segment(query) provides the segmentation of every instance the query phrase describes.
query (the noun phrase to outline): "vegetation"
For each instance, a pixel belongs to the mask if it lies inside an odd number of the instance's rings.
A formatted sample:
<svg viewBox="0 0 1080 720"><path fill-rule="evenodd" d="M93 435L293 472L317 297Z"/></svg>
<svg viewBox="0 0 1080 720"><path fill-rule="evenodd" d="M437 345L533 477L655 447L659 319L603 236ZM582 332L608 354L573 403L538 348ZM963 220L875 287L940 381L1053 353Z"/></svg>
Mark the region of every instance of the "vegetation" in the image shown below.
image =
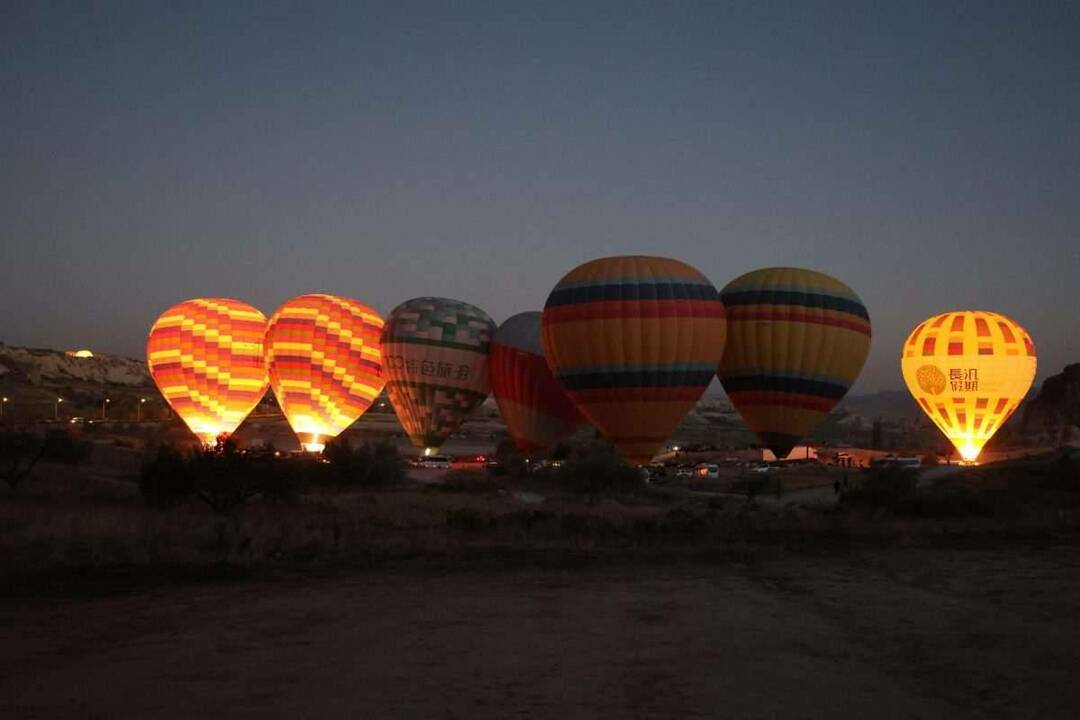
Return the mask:
<svg viewBox="0 0 1080 720"><path fill-rule="evenodd" d="M89 442L76 439L68 432L61 430L50 430L42 435L27 431L12 430L0 432L0 476L11 490L15 490L23 480L30 476L35 466L42 460L53 461L76 467L86 460L90 453L91 446Z"/></svg>
<svg viewBox="0 0 1080 720"><path fill-rule="evenodd" d="M587 501L591 506L602 494L611 494L632 493L645 487L641 471L623 463L616 449L606 441L595 440L574 447L554 472L553 479L559 486L587 497Z"/></svg>
<svg viewBox="0 0 1080 720"><path fill-rule="evenodd" d="M270 503L295 503L303 493L319 489L343 489L387 486L401 481L404 476L404 467L395 447L387 443L361 445L354 448L345 439L330 443L321 458L305 455L282 457L270 446L242 450L230 439L221 439L214 448L184 453L169 445L161 445L157 452L143 467L139 483L140 490L150 505L160 508L178 504L196 498L204 502L217 513L226 514L256 497Z"/></svg>
<svg viewBox="0 0 1080 720"><path fill-rule="evenodd" d="M637 469L624 466L607 443L593 441L569 447L560 466L516 475L497 475L481 470L452 470L436 489L408 482L396 451L391 445L333 443L322 457L281 455L270 446L243 448L224 442L212 451L184 452L170 446L157 447L130 478L95 479L100 465L78 468L81 454L69 439L0 435L5 464L13 458L20 473L34 460L33 480L0 495L0 553L11 560L6 573L66 572L62 569L257 567L310 563L359 563L456 557L551 557L552 552L587 553L600 556L734 554L742 558L775 550L969 541L1080 543L1080 460L1067 454L955 472L925 486L897 467L851 474L851 483L839 501L799 500L794 492L776 498L768 487L759 488L755 503L734 494L684 491L678 484L648 487ZM767 474L754 483L773 483Z"/></svg>

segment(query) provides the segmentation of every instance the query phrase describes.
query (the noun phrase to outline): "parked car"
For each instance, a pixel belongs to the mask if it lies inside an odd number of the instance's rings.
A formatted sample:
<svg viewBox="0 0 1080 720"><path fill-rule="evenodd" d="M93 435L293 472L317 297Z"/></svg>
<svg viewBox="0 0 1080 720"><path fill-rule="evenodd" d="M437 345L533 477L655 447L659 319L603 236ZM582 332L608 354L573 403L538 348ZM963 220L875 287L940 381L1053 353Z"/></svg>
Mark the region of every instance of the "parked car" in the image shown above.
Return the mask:
<svg viewBox="0 0 1080 720"><path fill-rule="evenodd" d="M444 455L431 455L422 457L418 461L419 468L432 469L451 469L452 457Z"/></svg>
<svg viewBox="0 0 1080 720"><path fill-rule="evenodd" d="M678 478L691 478L693 475L693 468L686 466L681 466L677 468L675 475Z"/></svg>
<svg viewBox="0 0 1080 720"><path fill-rule="evenodd" d="M473 469L485 466L488 458L484 455L468 455L464 456L454 456L451 460L451 464L453 468L466 469Z"/></svg>
<svg viewBox="0 0 1080 720"><path fill-rule="evenodd" d="M698 480L711 479L715 479L719 478L719 466L711 463L700 463L694 468L693 477Z"/></svg>

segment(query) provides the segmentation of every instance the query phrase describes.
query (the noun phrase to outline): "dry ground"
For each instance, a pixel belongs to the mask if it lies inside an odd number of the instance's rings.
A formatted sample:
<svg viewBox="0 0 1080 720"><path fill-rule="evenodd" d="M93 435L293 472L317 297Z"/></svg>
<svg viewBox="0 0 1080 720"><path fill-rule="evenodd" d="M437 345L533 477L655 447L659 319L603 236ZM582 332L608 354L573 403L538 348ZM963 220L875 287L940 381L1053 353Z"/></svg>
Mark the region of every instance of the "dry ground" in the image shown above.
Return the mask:
<svg viewBox="0 0 1080 720"><path fill-rule="evenodd" d="M856 718L1077 717L1080 707L1080 629L1074 617L1080 593L1080 549L901 550L781 556L750 563L589 565L573 570L376 571L333 577L297 574L275 581L163 588L90 599L6 599L0 603L0 718L381 717L431 718L586 717Z"/></svg>

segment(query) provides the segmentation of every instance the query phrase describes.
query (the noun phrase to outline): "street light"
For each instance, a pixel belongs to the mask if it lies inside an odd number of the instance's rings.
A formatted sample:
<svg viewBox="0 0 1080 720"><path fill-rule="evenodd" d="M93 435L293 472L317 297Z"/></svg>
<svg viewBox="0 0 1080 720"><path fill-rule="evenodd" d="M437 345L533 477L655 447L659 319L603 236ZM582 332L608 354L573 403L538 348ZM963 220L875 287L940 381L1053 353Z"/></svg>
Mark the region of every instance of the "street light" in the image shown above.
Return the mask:
<svg viewBox="0 0 1080 720"><path fill-rule="evenodd" d="M142 407L145 402L146 402L146 398L140 398L140 403L139 401L137 419L141 423Z"/></svg>
<svg viewBox="0 0 1080 720"><path fill-rule="evenodd" d="M58 397L54 405L54 420L57 421L59 420L59 406L63 401L63 397Z"/></svg>
<svg viewBox="0 0 1080 720"><path fill-rule="evenodd" d="M111 398L104 398L102 404L102 420L107 420L107 404L111 403Z"/></svg>
<svg viewBox="0 0 1080 720"><path fill-rule="evenodd" d="M0 421L4 420L3 419L4 411L4 406L9 402L9 398L5 396L6 397L2 397L2 402L0 402Z"/></svg>

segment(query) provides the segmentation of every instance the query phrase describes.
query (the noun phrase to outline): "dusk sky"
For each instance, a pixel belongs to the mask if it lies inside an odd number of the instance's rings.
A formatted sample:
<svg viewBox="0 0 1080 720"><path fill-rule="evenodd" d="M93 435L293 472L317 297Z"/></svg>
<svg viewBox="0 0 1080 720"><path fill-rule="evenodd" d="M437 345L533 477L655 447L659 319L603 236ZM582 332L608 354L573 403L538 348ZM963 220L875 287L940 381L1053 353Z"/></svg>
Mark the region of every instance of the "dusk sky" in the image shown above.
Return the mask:
<svg viewBox="0 0 1080 720"><path fill-rule="evenodd" d="M1073 3L768 3L609 3L348 3L333 5L242 3L4 3L0 16L0 342L51 348L85 347L141 357L150 323L170 304L195 296L229 296L249 301L268 314L291 295L319 291L350 295L384 313L414 295L443 295L478 304L497 320L540 307L565 271L595 256L641 253L676 257L701 269L719 287L745 271L772 264L808 267L840 277L862 296L874 324L873 350L855 392L903 388L898 363L900 342L919 321L936 312L962 308L997 310L1027 326L1038 348L1041 378L1080 358L1080 5Z"/></svg>

